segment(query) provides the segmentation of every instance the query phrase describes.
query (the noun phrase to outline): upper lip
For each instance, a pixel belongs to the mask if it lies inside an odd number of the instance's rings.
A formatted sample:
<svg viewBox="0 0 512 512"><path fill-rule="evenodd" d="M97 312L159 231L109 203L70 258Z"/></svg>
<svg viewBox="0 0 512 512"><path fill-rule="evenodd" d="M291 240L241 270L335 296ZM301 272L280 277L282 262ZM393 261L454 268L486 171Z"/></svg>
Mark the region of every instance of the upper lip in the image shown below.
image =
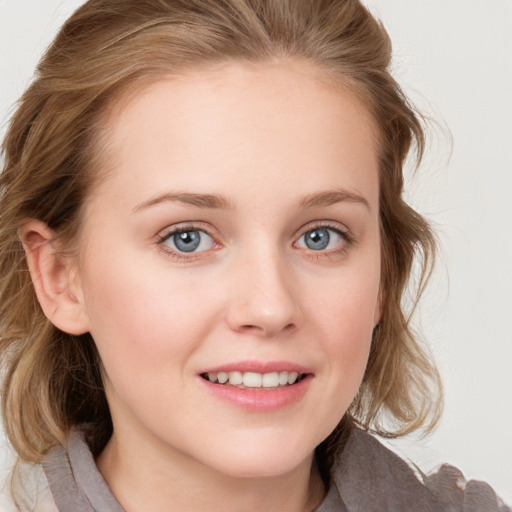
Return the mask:
<svg viewBox="0 0 512 512"><path fill-rule="evenodd" d="M266 361L244 360L237 362L232 362L213 367L207 368L199 372L199 374L208 373L223 372L227 373L235 371L248 372L252 372L264 374L269 373L286 371L291 372L296 372L302 374L314 373L310 369L302 365L293 362L285 361Z"/></svg>

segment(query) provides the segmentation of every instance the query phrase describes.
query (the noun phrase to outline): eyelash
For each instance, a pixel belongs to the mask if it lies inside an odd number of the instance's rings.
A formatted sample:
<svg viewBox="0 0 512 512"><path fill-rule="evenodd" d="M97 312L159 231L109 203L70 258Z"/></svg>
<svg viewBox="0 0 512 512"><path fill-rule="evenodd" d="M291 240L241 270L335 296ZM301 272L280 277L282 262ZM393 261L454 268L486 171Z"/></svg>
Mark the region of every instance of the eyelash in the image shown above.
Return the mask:
<svg viewBox="0 0 512 512"><path fill-rule="evenodd" d="M156 244L164 253L178 261L193 261L201 256L199 255L206 251L193 252L187 253L174 250L165 244L166 242L176 235L182 233L198 231L207 235L213 240L214 246L221 246L215 241L215 237L211 234L203 226L199 226L194 224L184 225L177 227L170 228L159 235Z"/></svg>
<svg viewBox="0 0 512 512"><path fill-rule="evenodd" d="M327 229L337 234L342 240L339 247L329 250L316 250L299 247L299 249L303 249L316 259L322 257L333 257L344 254L350 247L355 244L355 239L348 229L341 229L339 225L334 225L328 222L316 222L303 228L300 235L292 245L297 248L297 243L307 234L315 230L323 229ZM195 224L191 224L172 228L159 235L156 244L164 253L177 261L185 261L189 262L201 257L202 252L209 252L209 250L195 252L181 252L170 248L166 243L177 234L195 231L198 231L205 234L213 240L213 250L220 247L214 236L203 226L199 226Z"/></svg>
<svg viewBox="0 0 512 512"><path fill-rule="evenodd" d="M339 256L345 254L351 246L355 244L355 239L351 232L346 228L342 228L338 225L327 222L323 222L319 221L308 225L301 230L301 234L294 243L294 246L307 234L313 231L323 229L327 229L337 234L342 240L342 241L337 248L329 250L321 250L317 251L305 248L311 257L317 259L321 257L327 257L329 258Z"/></svg>

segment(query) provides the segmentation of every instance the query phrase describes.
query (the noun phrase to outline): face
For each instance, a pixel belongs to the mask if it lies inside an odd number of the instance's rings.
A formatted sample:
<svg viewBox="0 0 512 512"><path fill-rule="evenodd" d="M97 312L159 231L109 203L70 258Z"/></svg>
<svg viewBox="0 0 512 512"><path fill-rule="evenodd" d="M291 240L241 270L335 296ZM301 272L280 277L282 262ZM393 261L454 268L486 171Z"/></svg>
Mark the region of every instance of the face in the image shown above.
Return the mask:
<svg viewBox="0 0 512 512"><path fill-rule="evenodd" d="M109 170L88 203L83 222L79 274L84 312L104 366L104 377L117 439L132 446L232 476L268 476L286 473L310 460L314 448L333 430L353 400L365 371L373 329L379 317L380 250L378 212L378 172L374 126L364 106L345 90L325 84L304 64L266 64L252 65L232 64L154 83L130 98L107 124Z"/></svg>

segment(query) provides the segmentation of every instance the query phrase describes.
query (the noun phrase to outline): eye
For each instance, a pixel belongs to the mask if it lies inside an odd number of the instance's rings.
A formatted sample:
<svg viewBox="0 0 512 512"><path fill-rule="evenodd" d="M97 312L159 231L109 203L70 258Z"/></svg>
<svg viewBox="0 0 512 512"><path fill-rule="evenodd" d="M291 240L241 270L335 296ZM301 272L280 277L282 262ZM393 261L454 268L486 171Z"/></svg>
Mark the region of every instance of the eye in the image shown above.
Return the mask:
<svg viewBox="0 0 512 512"><path fill-rule="evenodd" d="M185 253L201 252L212 248L214 244L212 237L202 230L196 229L188 229L184 230L182 229L170 233L161 239L161 243L176 252Z"/></svg>
<svg viewBox="0 0 512 512"><path fill-rule="evenodd" d="M299 239L297 243L298 247L306 248L310 250L317 251L334 250L338 248L346 242L346 236L336 229L325 227L318 227L304 233Z"/></svg>

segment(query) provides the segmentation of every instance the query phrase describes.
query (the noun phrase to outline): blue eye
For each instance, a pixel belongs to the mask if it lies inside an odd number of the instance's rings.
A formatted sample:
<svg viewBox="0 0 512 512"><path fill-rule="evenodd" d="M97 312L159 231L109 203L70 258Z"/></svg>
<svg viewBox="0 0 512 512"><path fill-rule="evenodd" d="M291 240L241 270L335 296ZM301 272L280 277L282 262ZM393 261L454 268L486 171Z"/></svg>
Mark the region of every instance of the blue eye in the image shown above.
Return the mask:
<svg viewBox="0 0 512 512"><path fill-rule="evenodd" d="M331 228L324 227L320 227L308 231L302 235L298 242L298 246L315 251L322 251L332 249L336 249L343 241L343 237L341 233Z"/></svg>
<svg viewBox="0 0 512 512"><path fill-rule="evenodd" d="M186 253L199 252L211 249L214 243L212 238L202 230L191 229L189 230L182 230L171 233L161 242L177 252Z"/></svg>

